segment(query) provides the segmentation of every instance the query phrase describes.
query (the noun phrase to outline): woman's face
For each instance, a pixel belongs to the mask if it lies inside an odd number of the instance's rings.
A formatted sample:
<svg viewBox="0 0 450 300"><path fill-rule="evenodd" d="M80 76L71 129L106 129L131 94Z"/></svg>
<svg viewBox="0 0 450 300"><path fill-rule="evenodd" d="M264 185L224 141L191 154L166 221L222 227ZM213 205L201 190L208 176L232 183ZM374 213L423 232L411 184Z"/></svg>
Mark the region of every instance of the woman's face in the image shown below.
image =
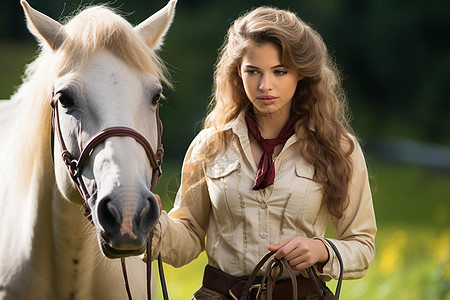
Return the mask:
<svg viewBox="0 0 450 300"><path fill-rule="evenodd" d="M239 70L239 75L242 79L244 89L248 98L252 102L255 113L266 114L276 114L289 115L292 98L296 89L297 82L302 78L297 70L289 69L282 65L280 48L272 43L267 43L261 46L256 46L249 49L243 57Z"/></svg>

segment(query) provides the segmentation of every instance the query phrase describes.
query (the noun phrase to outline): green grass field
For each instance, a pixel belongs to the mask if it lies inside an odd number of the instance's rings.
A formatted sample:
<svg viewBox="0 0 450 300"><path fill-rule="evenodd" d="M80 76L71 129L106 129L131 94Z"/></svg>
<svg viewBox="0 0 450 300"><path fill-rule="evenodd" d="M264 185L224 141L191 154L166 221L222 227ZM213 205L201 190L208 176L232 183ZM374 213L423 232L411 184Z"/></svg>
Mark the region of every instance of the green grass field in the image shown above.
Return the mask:
<svg viewBox="0 0 450 300"><path fill-rule="evenodd" d="M360 299L409 300L450 300L450 174L408 165L382 161L370 160L371 181L378 226L378 232L376 240L376 257L364 278L359 280L344 281L341 298L345 300ZM165 264L166 278L171 299L188 299L201 285L203 270L207 260L203 252L196 260L181 268L174 268ZM165 162L164 174L157 190L163 198L165 209L170 209L179 179L179 166ZM162 299L158 283L156 299ZM329 286L334 290L336 282L330 282Z"/></svg>

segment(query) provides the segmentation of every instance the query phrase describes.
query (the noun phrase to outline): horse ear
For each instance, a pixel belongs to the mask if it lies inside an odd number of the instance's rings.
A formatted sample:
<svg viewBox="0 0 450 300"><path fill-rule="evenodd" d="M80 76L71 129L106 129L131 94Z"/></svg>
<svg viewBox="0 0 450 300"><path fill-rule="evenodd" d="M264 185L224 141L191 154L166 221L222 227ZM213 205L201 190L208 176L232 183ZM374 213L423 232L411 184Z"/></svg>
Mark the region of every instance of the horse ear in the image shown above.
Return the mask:
<svg viewBox="0 0 450 300"><path fill-rule="evenodd" d="M65 40L66 36L63 26L58 22L36 10L31 7L25 0L21 0L21 4L24 10L26 16L27 22L27 26L31 33L39 40L45 40L50 47L54 50L58 49Z"/></svg>
<svg viewBox="0 0 450 300"><path fill-rule="evenodd" d="M163 39L167 31L171 24L174 15L175 7L177 0L170 0L168 4L163 8L135 27L135 29L144 39L147 45L152 49L156 50L162 45Z"/></svg>

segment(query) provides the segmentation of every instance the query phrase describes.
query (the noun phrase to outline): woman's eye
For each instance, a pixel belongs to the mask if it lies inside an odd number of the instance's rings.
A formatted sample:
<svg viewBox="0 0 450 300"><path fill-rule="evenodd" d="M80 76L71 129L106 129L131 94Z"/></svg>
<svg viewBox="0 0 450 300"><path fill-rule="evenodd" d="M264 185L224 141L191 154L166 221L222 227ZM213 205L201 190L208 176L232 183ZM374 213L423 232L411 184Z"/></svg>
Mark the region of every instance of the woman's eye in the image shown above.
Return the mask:
<svg viewBox="0 0 450 300"><path fill-rule="evenodd" d="M275 74L279 75L283 75L287 74L287 71L283 70L277 70L276 69Z"/></svg>
<svg viewBox="0 0 450 300"><path fill-rule="evenodd" d="M71 96L64 92L59 92L60 96L59 97L59 101L62 107L63 106L65 108L69 108L73 106L74 106L75 103L73 98Z"/></svg>
<svg viewBox="0 0 450 300"><path fill-rule="evenodd" d="M258 74L259 72L256 70L247 70L244 72L250 75Z"/></svg>

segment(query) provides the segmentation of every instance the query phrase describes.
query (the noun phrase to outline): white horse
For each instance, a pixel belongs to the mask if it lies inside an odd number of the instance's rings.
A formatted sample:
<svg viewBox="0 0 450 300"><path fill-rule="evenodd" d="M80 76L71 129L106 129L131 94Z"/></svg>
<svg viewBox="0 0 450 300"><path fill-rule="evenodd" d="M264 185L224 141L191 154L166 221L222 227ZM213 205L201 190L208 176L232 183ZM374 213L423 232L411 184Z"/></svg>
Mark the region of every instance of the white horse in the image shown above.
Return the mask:
<svg viewBox="0 0 450 300"><path fill-rule="evenodd" d="M40 54L27 68L23 83L10 100L0 101L0 299L46 299L127 299L119 259L109 259L129 256L127 267L131 291L134 299L144 299L146 294L146 265L136 256L144 252L149 232L159 216L158 203L149 188L152 177L152 169L144 148L135 138L113 136L103 141L93 150L82 171L81 176L90 195L89 205L95 227L84 217L83 200L67 172L56 136L53 150L51 146L51 100L54 95L59 96L57 105L62 137L69 152L77 157L90 138L103 129L114 126L129 127L140 133L149 143L154 150L157 146L157 103L161 95L161 82L167 82L165 68L155 53L172 21L176 0L171 0L164 8L135 27L106 7L100 6L85 9L64 25L35 10L22 0L29 29L41 44Z"/></svg>

